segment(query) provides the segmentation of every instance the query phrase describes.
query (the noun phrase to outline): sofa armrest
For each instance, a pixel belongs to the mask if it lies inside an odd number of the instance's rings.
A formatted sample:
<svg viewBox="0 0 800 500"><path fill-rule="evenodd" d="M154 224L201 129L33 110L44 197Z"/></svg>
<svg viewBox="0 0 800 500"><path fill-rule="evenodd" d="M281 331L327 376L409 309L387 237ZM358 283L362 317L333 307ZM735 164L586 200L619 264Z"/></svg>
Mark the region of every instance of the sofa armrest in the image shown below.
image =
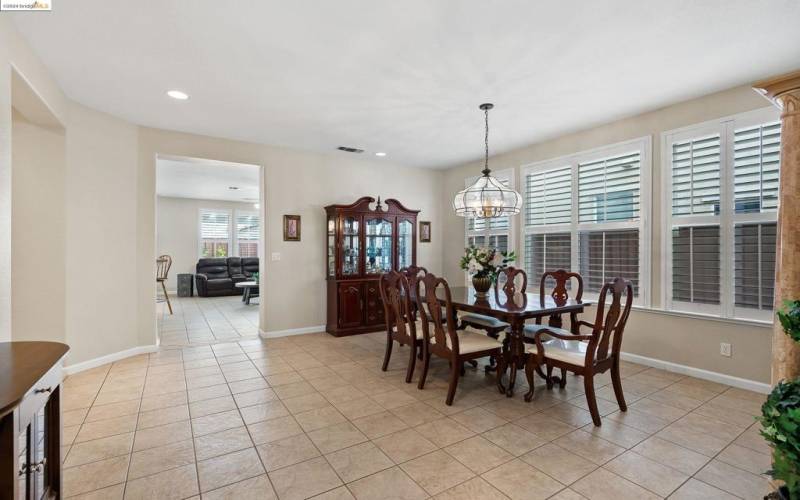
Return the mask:
<svg viewBox="0 0 800 500"><path fill-rule="evenodd" d="M207 296L207 286L208 276L204 274L196 274L195 277L196 284L196 288L198 296Z"/></svg>

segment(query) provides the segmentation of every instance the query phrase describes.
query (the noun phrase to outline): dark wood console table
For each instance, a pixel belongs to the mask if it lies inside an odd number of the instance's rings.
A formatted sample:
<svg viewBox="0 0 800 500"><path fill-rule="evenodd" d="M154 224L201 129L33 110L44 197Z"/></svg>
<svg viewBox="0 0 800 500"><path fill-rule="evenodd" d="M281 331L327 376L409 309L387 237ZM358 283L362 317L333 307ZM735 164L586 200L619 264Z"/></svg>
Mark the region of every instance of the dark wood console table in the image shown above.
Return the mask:
<svg viewBox="0 0 800 500"><path fill-rule="evenodd" d="M61 499L61 466L60 462L61 444L61 406L62 360L70 348L66 344L52 342L0 342L0 500L36 499Z"/></svg>

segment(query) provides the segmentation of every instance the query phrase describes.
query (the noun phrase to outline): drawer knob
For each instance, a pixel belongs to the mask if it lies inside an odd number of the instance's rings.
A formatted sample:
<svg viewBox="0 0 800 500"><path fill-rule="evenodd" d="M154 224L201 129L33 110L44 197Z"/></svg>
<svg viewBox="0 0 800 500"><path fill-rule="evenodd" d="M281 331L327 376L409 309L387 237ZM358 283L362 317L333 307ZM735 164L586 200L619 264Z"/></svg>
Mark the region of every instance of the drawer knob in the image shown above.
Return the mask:
<svg viewBox="0 0 800 500"><path fill-rule="evenodd" d="M52 388L53 387L49 386L44 388L35 389L34 392L35 393L39 394L40 393L48 393L52 392Z"/></svg>

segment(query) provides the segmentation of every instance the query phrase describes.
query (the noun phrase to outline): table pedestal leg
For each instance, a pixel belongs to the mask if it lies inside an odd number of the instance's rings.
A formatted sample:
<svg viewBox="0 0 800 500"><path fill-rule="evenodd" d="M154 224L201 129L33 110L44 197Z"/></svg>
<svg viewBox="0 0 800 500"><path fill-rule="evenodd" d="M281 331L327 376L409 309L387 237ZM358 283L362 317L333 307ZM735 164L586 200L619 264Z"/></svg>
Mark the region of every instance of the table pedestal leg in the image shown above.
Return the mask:
<svg viewBox="0 0 800 500"><path fill-rule="evenodd" d="M507 337L509 345L510 358L509 367L510 365L509 382L506 394L507 397L513 397L513 392L517 374L517 369L524 368L525 360L525 347L522 338L523 333L524 321L514 320L511 324Z"/></svg>

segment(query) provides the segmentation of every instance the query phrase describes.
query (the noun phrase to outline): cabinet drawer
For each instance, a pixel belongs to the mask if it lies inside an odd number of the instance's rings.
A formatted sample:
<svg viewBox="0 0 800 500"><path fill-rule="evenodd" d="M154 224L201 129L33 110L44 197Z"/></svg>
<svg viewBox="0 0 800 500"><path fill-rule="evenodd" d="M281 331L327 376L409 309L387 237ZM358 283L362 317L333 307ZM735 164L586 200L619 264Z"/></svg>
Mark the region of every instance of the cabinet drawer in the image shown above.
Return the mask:
<svg viewBox="0 0 800 500"><path fill-rule="evenodd" d="M40 380L35 383L31 389L25 396L20 404L19 415L19 431L21 432L27 427L34 416L47 402L52 394L61 383L62 379L62 370L60 362L51 368Z"/></svg>

